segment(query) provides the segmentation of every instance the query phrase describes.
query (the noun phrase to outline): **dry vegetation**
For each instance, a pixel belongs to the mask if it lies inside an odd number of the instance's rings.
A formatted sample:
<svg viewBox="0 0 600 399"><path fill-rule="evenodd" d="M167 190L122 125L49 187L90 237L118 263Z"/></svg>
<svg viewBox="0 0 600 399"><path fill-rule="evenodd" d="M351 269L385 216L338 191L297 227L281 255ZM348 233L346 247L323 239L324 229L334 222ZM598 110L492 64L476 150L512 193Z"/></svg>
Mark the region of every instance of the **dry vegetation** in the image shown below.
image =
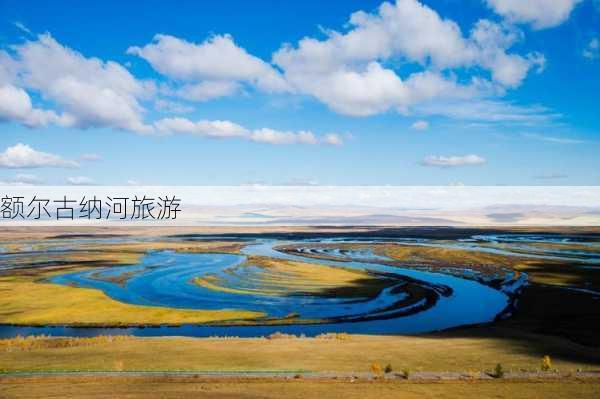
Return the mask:
<svg viewBox="0 0 600 399"><path fill-rule="evenodd" d="M561 399L594 399L600 396L600 386L596 381L560 380L516 381L497 380L477 382L462 381L454 382L420 383L405 381L381 381L375 382L358 380L351 382L347 380L331 381L250 379L234 378L221 379L217 378L171 377L71 377L50 376L46 377L10 377L0 379L0 391L5 399L28 398L110 398L151 398L172 399L191 398L230 399L234 398L251 399L287 398L292 399L318 398L323 399L382 399L461 398L470 397L504 399L546 398Z"/></svg>
<svg viewBox="0 0 600 399"><path fill-rule="evenodd" d="M104 337L75 339L42 337L0 340L0 371L115 371L115 364L121 360L125 371L262 371L371 372L371 364L389 365L399 371L424 372L467 371L480 372L490 370L500 362L506 371L539 371L544 355L551 355L553 369L569 372L579 370L600 370L600 350L588 348L563 340L539 336L498 338L506 332L500 331L481 336L461 337L462 333L415 337L403 336L370 336L339 334L324 334L315 338L294 337L286 334L276 334L263 338L170 338ZM533 347L531 341L538 341Z"/></svg>
<svg viewBox="0 0 600 399"><path fill-rule="evenodd" d="M278 296L293 295L311 295L357 297L372 297L376 295L384 288L392 283L383 278L374 277L363 271L303 262L282 260L254 256L249 258L244 264L227 269L224 277L211 274L204 275L195 279L195 283L201 286L212 290L240 294L254 294Z"/></svg>

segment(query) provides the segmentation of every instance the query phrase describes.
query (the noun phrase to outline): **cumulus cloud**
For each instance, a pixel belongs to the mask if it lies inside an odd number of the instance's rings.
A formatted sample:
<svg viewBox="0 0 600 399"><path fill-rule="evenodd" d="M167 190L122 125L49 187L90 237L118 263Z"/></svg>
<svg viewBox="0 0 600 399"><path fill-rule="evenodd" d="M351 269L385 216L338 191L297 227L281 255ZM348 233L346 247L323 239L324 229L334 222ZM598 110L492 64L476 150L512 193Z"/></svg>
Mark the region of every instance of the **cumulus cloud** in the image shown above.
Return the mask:
<svg viewBox="0 0 600 399"><path fill-rule="evenodd" d="M421 162L422 166L443 167L441 168L454 167L468 165L478 165L483 164L487 161L483 157L473 154L468 155L460 156L448 156L430 155L425 157Z"/></svg>
<svg viewBox="0 0 600 399"><path fill-rule="evenodd" d="M415 130L419 130L421 131L426 130L429 128L429 124L427 121L423 120L418 120L411 124L411 128Z"/></svg>
<svg viewBox="0 0 600 399"><path fill-rule="evenodd" d="M240 138L259 143L276 144L308 144L313 145L317 144L338 145L343 145L343 140L341 136L334 133L330 133L320 137L309 131L284 131L267 128L261 128L252 130L227 120L206 120L192 121L186 118L166 118L156 121L154 125L157 131L163 134L190 134L210 138Z"/></svg>
<svg viewBox="0 0 600 399"><path fill-rule="evenodd" d="M295 93L313 97L338 113L356 116L367 116L393 111L422 118L434 114L457 118L474 117L473 107L464 110L464 105L484 107L486 112L477 112L477 118L490 120L509 117L504 111L512 106L493 99L520 85L531 71L541 72L545 64L544 55L535 52L522 54L509 50L523 39L523 33L510 24L479 20L465 33L456 23L416 0L398 0L394 3L384 2L373 13L359 11L352 14L345 31L324 30L325 39L306 37L295 44L285 44L273 54L270 62L249 53L229 35L215 35L196 43L165 34L156 35L147 45L130 47L127 52L148 61L153 68L167 78L162 85L138 79L120 64L84 55L58 42L49 34L44 34L0 52L0 121L14 121L30 127L55 125L80 128L106 127L146 134L189 133L207 137L243 137L254 141L307 143L311 141L303 132L265 131L246 129L226 121L194 121L173 117L151 122L145 120L146 105L151 102L157 110L173 115L193 111L188 102L173 101L174 97L192 102L207 101L244 92L249 88L271 93ZM340 136L326 135L315 139L317 143L338 145L343 141ZM393 68L399 62L410 65L413 72L403 75ZM525 116L530 123L538 116L522 112L515 119ZM41 104L32 104L39 97Z"/></svg>
<svg viewBox="0 0 600 399"><path fill-rule="evenodd" d="M18 65L16 61L5 51L0 50L0 85L4 85L13 84L16 79L18 75Z"/></svg>
<svg viewBox="0 0 600 399"><path fill-rule="evenodd" d="M454 21L440 17L434 10L415 0L397 0L395 4L384 2L375 13L357 12L351 15L349 22L351 29L345 33L326 31L327 39L321 40L307 37L300 40L297 46L285 45L273 55L273 60L283 71L288 82L298 91L315 97L337 112L350 115L363 116L384 112L390 109L405 111L414 105L438 99L472 98L482 94L481 89L485 87L499 86L495 89L518 87L532 68L542 70L544 63L543 55L535 53L523 55L506 52L514 43L522 39L521 34L514 28L510 28L485 20L478 21L469 36L465 36ZM492 81L488 84L482 84L486 77L473 78L470 82L458 82L453 73L443 73L460 68L478 67L489 72ZM401 78L395 71L384 66L384 61L401 59L420 65L422 70Z"/></svg>
<svg viewBox="0 0 600 399"><path fill-rule="evenodd" d="M544 70L546 61L544 56L540 53L534 52L528 54L524 57L520 55L507 53L507 49L522 38L521 32L509 26L497 24L487 20L480 20L476 24L471 33L471 38L478 48L479 51L478 60L481 66L490 70L493 80L501 84L502 86L511 88L519 86L526 76L530 69L535 69L538 73Z"/></svg>
<svg viewBox="0 0 600 399"><path fill-rule="evenodd" d="M32 106L31 98L26 91L12 85L8 84L0 86L0 121L15 121L32 128L56 124L63 126L69 126L73 124L73 118L68 115L58 115L53 111L36 108Z"/></svg>
<svg viewBox="0 0 600 399"><path fill-rule="evenodd" d="M149 132L149 127L143 123L143 108L138 101L150 95L153 89L151 85L138 80L119 64L111 61L105 61L95 58L89 58L59 43L49 34L39 35L36 40L13 46L20 82L25 88L40 92L43 98L51 100L65 111L66 115L62 117L62 124L76 126L81 128L96 127L113 127L140 133ZM21 110L34 109L28 106L22 89L18 89L20 98ZM56 119L56 115L44 117ZM14 119L22 121L23 117Z"/></svg>
<svg viewBox="0 0 600 399"><path fill-rule="evenodd" d="M250 54L244 49L236 44L230 35L215 35L200 43L194 43L169 35L160 34L155 36L153 42L141 47L134 46L127 49L128 54L136 55L148 61L155 70L171 78L187 82L196 83L185 87L179 92L187 98L203 101L208 99L230 95L237 91L240 83L246 83L265 91L270 92L288 91L289 87L278 71L261 59Z"/></svg>
<svg viewBox="0 0 600 399"><path fill-rule="evenodd" d="M486 0L487 4L491 8L498 14L513 22L531 24L534 29L543 29L553 27L559 25L568 19L573 9L582 0L529 0L525 1L521 0Z"/></svg>
<svg viewBox="0 0 600 399"><path fill-rule="evenodd" d="M154 107L157 111L176 114L184 114L193 112L194 108L188 105L180 103L175 101L167 100L163 98L159 98L154 101Z"/></svg>
<svg viewBox="0 0 600 399"><path fill-rule="evenodd" d="M195 84L186 84L172 93L187 100L197 101L201 102L222 97L226 97L232 95L238 91L240 87L240 83L233 81L205 81Z"/></svg>
<svg viewBox="0 0 600 399"><path fill-rule="evenodd" d="M73 185L92 185L94 184L94 180L88 177L84 176L75 176L73 177L67 177L66 181L67 181L68 184Z"/></svg>
<svg viewBox="0 0 600 399"><path fill-rule="evenodd" d="M0 153L0 168L30 168L51 167L72 168L76 168L80 165L76 162L71 160L66 160L59 156L49 153L38 151L25 144L19 143L11 147L8 147L4 152Z"/></svg>

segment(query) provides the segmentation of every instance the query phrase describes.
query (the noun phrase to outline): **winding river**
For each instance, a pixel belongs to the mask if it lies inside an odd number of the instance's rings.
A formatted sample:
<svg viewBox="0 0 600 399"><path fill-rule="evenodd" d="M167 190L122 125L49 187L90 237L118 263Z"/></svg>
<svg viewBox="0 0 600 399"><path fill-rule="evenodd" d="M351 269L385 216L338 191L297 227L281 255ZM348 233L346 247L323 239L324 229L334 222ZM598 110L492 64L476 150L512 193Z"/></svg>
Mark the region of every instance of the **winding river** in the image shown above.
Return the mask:
<svg viewBox="0 0 600 399"><path fill-rule="evenodd" d="M89 336L101 334L129 334L141 336L264 336L277 331L292 334L312 336L328 332L339 332L373 334L409 334L429 332L460 326L490 322L510 310L513 292L527 282L525 275L502 290L496 289L477 281L446 274L388 266L380 263L386 258L366 251L339 253L345 257L344 261L317 259L275 250L278 245L303 245L310 247L316 240L283 241L277 240L259 240L245 245L241 255L181 253L170 251L154 251L147 253L138 265L96 269L59 275L50 279L53 283L100 289L112 298L130 304L190 309L244 309L262 312L273 318L280 318L290 314L298 315L302 319L317 319L325 322L272 325L194 325L122 328L42 327L0 326L0 337L34 334L43 334L61 336ZM212 290L192 283L194 277L208 274L229 276L228 270L243 263L252 255L306 262L336 267L351 268L397 280L397 284L382 290L373 298L348 298L299 295L277 296L231 293ZM407 294L400 288L408 281L427 291L429 302L418 302L402 307L394 305L402 302ZM124 273L128 276L120 285L110 278Z"/></svg>

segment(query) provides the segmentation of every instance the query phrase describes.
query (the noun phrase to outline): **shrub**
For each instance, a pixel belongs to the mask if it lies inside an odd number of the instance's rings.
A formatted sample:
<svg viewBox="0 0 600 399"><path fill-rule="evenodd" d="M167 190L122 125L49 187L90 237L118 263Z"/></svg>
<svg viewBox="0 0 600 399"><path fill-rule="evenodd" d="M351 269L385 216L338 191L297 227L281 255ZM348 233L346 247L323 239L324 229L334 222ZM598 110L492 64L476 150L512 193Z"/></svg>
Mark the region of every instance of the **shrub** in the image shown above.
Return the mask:
<svg viewBox="0 0 600 399"><path fill-rule="evenodd" d="M349 338L349 334L345 333L346 332L342 332L340 333L323 333L316 336L317 339L346 340Z"/></svg>
<svg viewBox="0 0 600 399"><path fill-rule="evenodd" d="M341 340L347 340L349 338L349 334L344 332L341 332L336 334L336 339Z"/></svg>
<svg viewBox="0 0 600 399"><path fill-rule="evenodd" d="M378 363L372 363L371 365L371 369L372 373L376 376L378 376L382 374L382 366Z"/></svg>
<svg viewBox="0 0 600 399"><path fill-rule="evenodd" d="M274 339L291 339L298 338L293 334L288 334L280 332L275 332L267 336L267 339L273 340Z"/></svg>
<svg viewBox="0 0 600 399"><path fill-rule="evenodd" d="M406 368L402 370L402 378L407 379L409 378L411 373L410 370L411 369Z"/></svg>
<svg viewBox="0 0 600 399"><path fill-rule="evenodd" d="M499 362L495 367L493 373L490 375L494 378L503 378L505 373L503 367Z"/></svg>
<svg viewBox="0 0 600 399"><path fill-rule="evenodd" d="M550 371L552 367L552 364L550 356L547 355L543 357L541 363L541 370L544 371Z"/></svg>
<svg viewBox="0 0 600 399"><path fill-rule="evenodd" d="M384 371L387 375L388 374L392 372L393 370L392 366L389 363L385 366Z"/></svg>

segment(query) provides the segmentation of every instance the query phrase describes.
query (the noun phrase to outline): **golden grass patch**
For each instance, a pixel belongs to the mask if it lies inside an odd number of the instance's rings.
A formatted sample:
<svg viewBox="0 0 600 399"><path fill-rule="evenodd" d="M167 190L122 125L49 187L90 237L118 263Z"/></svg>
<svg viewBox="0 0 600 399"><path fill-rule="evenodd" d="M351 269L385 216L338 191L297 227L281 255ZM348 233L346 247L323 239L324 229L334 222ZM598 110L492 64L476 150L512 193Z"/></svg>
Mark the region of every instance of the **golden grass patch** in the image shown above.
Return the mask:
<svg viewBox="0 0 600 399"><path fill-rule="evenodd" d="M354 297L371 297L390 284L388 280L373 276L365 271L312 263L275 259L255 256L250 258L244 264L225 270L229 276L223 277L211 274L195 278L194 282L202 287L217 291L240 294L256 294L274 296L297 295L320 295L324 296L347 295Z"/></svg>
<svg viewBox="0 0 600 399"><path fill-rule="evenodd" d="M252 319L263 316L261 313L242 310L188 310L126 304L112 299L99 290L86 288L78 288L37 281L33 276L14 276L12 277L0 277L0 323L22 325L85 325L96 326L186 324Z"/></svg>

